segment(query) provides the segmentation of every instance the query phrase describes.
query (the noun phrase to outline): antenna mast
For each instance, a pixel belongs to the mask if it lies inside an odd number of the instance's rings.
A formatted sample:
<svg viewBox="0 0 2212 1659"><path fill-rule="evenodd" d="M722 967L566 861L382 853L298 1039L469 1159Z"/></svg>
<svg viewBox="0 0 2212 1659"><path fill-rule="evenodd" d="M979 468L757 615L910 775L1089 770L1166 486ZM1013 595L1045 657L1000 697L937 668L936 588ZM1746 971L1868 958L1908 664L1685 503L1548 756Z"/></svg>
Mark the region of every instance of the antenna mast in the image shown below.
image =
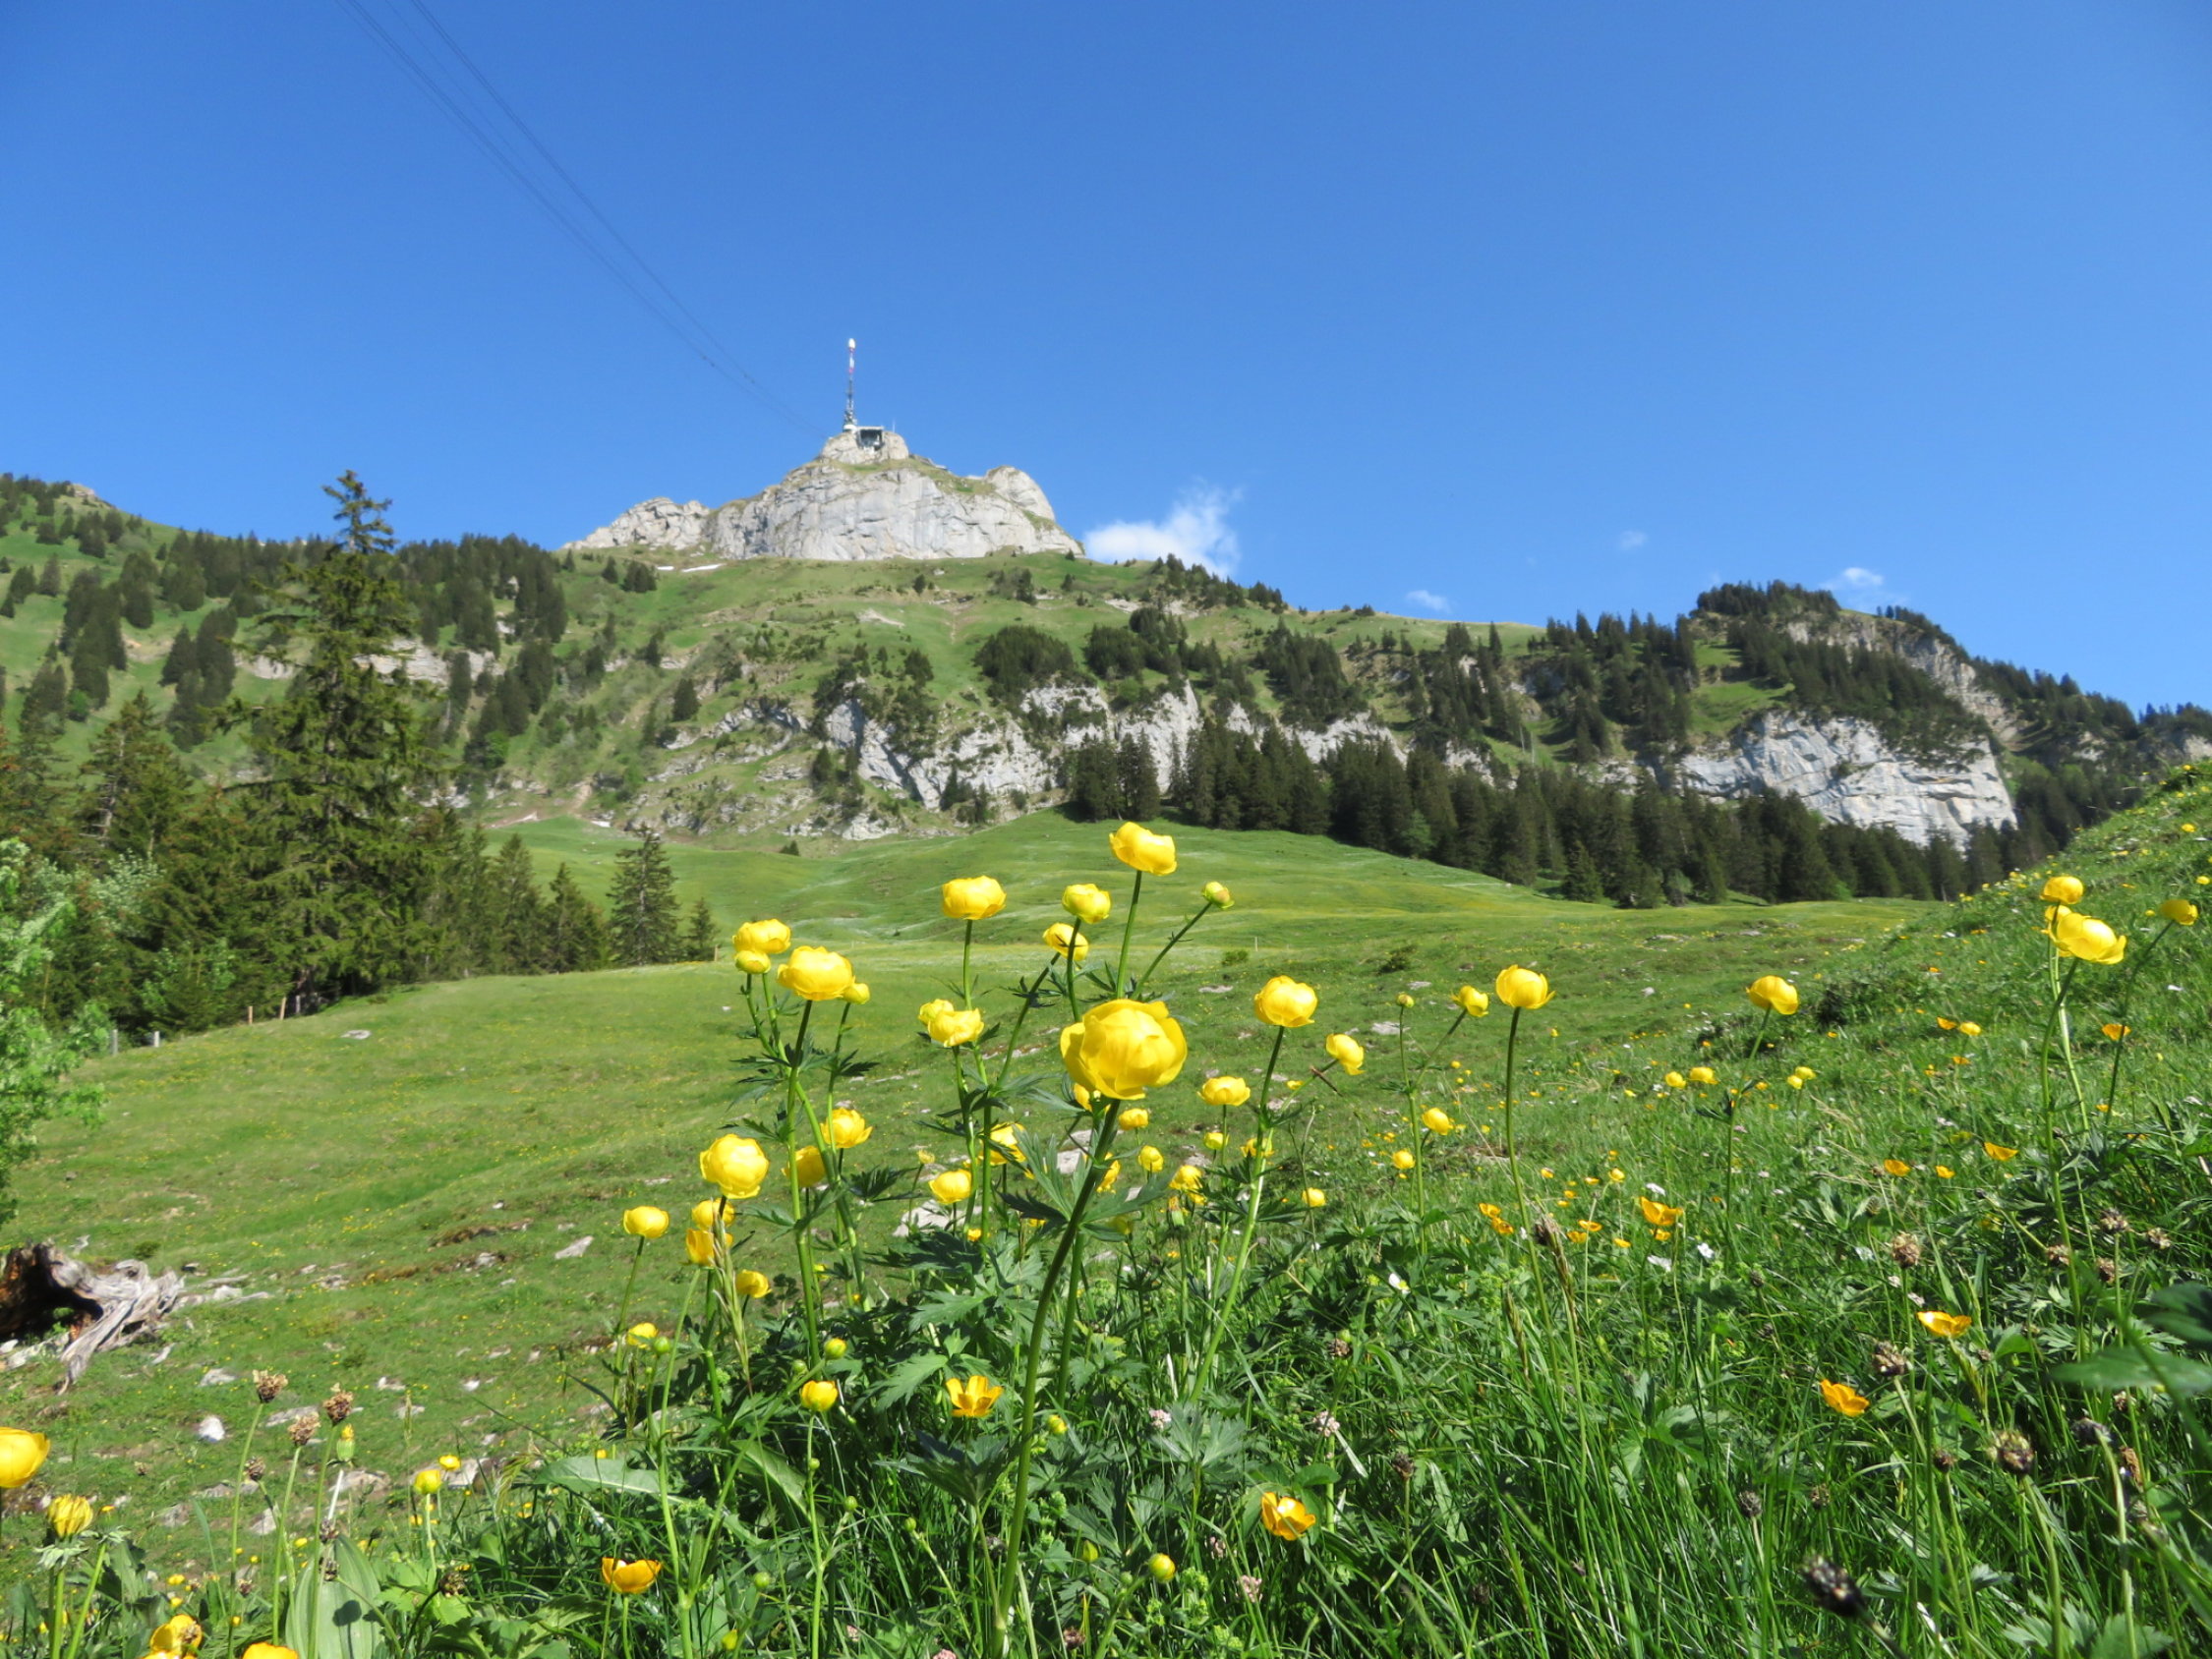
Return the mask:
<svg viewBox="0 0 2212 1659"><path fill-rule="evenodd" d="M856 339L848 338L847 388L844 430L850 431L856 429L854 390L856 371Z"/></svg>

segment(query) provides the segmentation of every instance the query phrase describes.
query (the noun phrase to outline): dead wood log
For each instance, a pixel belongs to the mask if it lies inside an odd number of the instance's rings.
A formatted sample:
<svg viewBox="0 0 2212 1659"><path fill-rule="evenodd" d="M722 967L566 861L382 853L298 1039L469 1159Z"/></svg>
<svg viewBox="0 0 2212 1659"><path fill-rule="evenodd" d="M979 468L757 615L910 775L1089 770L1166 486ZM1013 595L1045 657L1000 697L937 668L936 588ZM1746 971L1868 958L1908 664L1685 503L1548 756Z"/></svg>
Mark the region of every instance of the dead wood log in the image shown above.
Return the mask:
<svg viewBox="0 0 2212 1659"><path fill-rule="evenodd" d="M175 1271L154 1276L141 1260L123 1260L104 1270L72 1258L50 1243L17 1247L0 1266L0 1340L39 1340L58 1323L67 1323L69 1334L61 1349L65 1388L80 1379L94 1356L155 1333L184 1296L185 1280Z"/></svg>

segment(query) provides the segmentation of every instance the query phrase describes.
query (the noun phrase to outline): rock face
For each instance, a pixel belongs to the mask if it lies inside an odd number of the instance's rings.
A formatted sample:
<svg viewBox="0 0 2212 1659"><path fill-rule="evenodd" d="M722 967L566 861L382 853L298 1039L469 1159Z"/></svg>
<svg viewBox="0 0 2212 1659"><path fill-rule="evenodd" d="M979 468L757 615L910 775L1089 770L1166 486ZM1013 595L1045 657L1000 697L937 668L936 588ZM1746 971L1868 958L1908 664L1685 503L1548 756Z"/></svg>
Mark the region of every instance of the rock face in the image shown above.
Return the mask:
<svg viewBox="0 0 2212 1659"><path fill-rule="evenodd" d="M1911 755L1894 749L1871 723L1840 715L1816 721L1791 714L1768 713L1744 724L1717 749L1696 750L1657 768L1663 782L1681 791L1737 799L1770 792L1794 795L1829 820L1863 828L1890 828L1921 846L1938 836L1963 843L1978 826L2001 827L2013 821L2013 807L1994 752L1985 744L1941 757Z"/></svg>
<svg viewBox="0 0 2212 1659"><path fill-rule="evenodd" d="M661 497L640 504L562 550L649 547L727 560L777 557L844 561L979 557L996 552L1081 552L1080 544L1054 521L1049 501L1034 480L1015 467L996 467L980 479L962 478L910 453L899 433L859 427L834 435L817 458L759 494L713 509Z"/></svg>

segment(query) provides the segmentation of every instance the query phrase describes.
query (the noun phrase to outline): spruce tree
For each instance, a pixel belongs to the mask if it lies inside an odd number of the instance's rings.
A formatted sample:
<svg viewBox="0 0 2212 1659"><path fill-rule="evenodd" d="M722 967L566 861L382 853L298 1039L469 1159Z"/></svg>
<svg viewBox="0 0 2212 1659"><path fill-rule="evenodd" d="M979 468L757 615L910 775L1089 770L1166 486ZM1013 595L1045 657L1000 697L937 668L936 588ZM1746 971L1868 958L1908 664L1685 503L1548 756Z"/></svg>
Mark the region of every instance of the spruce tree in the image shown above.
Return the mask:
<svg viewBox="0 0 2212 1659"><path fill-rule="evenodd" d="M716 959L719 930L706 897L702 896L695 901L682 935L682 952L684 960L711 963Z"/></svg>
<svg viewBox="0 0 2212 1659"><path fill-rule="evenodd" d="M150 701L143 691L134 695L92 739L89 757L82 769L87 783L77 809L79 832L106 858L129 856L153 860L158 855L175 824L189 808L196 791L194 781L160 727Z"/></svg>
<svg viewBox="0 0 2212 1659"><path fill-rule="evenodd" d="M563 862L547 889L542 928L543 965L552 972L594 971L606 965L609 952L606 919L598 907L582 892Z"/></svg>
<svg viewBox="0 0 2212 1659"><path fill-rule="evenodd" d="M492 862L487 887L492 937L488 954L493 971L520 974L541 972L545 954L543 902L536 884L531 856L519 834L511 834Z"/></svg>
<svg viewBox="0 0 2212 1659"><path fill-rule="evenodd" d="M609 927L611 955L616 965L632 966L680 960L681 951L672 872L660 834L649 827L641 831L638 845L617 854L615 873L609 892Z"/></svg>

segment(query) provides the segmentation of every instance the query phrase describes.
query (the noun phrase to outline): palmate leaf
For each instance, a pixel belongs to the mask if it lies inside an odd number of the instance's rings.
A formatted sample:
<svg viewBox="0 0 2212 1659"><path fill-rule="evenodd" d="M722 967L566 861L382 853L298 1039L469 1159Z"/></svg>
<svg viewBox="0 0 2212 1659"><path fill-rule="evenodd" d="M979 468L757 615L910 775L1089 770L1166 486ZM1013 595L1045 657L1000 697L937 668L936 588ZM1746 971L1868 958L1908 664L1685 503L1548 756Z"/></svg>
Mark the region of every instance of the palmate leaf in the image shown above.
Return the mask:
<svg viewBox="0 0 2212 1659"><path fill-rule="evenodd" d="M2175 1354L2154 1354L2138 1344L2110 1347L2081 1361L2061 1367L2053 1374L2062 1382L2112 1392L2164 1388L2176 1396L2193 1397L2212 1392L2212 1364Z"/></svg>
<svg viewBox="0 0 2212 1659"><path fill-rule="evenodd" d="M915 1453L896 1460L894 1466L916 1475L956 1499L971 1506L981 1506L1012 1457L1008 1444L1002 1437L984 1437L963 1445L955 1445L925 1431L917 1435Z"/></svg>
<svg viewBox="0 0 2212 1659"><path fill-rule="evenodd" d="M2138 1307L2139 1317L2155 1328L2178 1338L2192 1347L2212 1347L2212 1286L2200 1284L2176 1284L2150 1295Z"/></svg>

